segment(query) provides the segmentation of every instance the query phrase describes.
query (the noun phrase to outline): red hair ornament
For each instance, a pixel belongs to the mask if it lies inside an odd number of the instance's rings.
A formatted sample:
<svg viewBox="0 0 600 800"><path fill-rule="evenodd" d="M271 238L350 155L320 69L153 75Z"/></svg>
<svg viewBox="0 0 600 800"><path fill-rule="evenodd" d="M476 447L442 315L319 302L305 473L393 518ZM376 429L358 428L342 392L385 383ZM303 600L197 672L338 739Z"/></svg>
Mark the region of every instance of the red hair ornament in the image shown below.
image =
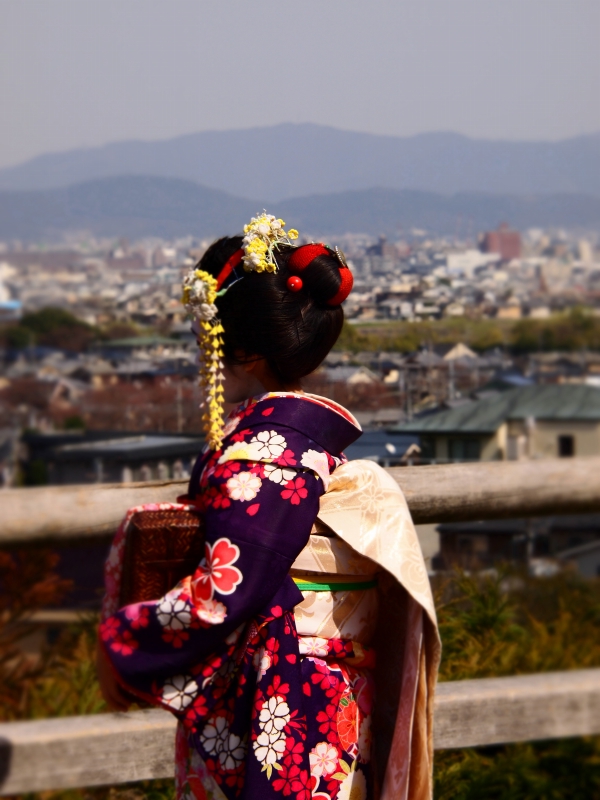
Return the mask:
<svg viewBox="0 0 600 800"><path fill-rule="evenodd" d="M347 265L344 255L337 246L334 250L322 244L307 244L297 248L289 259L288 266L289 270L294 273L301 272L317 257L323 255L336 257L340 265L340 273L341 281L339 289L334 296L327 301L327 306L339 306L348 297L353 286L353 275ZM293 291L299 291L303 286L300 278L300 285L293 289L290 284L295 275L287 280L288 290Z"/></svg>
<svg viewBox="0 0 600 800"><path fill-rule="evenodd" d="M244 249L239 249L230 257L217 277L217 291L220 291L227 280L236 267L239 265L242 260L244 253Z"/></svg>

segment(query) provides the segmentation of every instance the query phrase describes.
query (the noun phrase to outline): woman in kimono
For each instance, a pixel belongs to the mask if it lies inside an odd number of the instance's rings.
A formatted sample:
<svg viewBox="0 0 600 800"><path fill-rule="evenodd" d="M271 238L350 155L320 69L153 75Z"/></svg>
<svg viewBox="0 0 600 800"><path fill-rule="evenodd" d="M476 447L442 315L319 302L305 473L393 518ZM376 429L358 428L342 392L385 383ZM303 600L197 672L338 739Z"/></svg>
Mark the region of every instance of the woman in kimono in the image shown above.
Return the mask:
<svg viewBox="0 0 600 800"><path fill-rule="evenodd" d="M177 797L220 800L272 798L362 800L378 796L424 798L431 795L431 700L438 654L427 578L406 506L395 482L368 462L356 471L342 451L362 434L351 413L327 399L303 393L300 380L319 366L339 336L344 318L341 305L352 287L352 276L341 252L316 243L294 248L295 231L285 232L282 221L264 214L245 227L245 236L216 241L184 281L184 302L193 319L201 354L201 379L206 395L205 427L208 441L194 468L185 501L203 509L206 554L196 570L159 600L117 608L121 561L129 514L118 532L106 567L107 591L99 639L99 673L104 695L114 709L125 710L132 697L169 709L179 720L176 748ZM376 636L387 642L383 667L378 670L381 698L374 727ZM387 626L378 632L378 607L388 599ZM223 426L222 401L238 404ZM390 649L390 621L397 646Z"/></svg>

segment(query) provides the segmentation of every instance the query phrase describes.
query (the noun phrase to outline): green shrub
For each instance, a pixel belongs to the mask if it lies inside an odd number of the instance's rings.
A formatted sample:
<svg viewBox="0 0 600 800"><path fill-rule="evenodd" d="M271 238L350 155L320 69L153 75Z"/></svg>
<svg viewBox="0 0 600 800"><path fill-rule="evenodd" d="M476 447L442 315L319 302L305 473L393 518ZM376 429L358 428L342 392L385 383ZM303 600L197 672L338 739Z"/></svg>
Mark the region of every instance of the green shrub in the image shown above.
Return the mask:
<svg viewBox="0 0 600 800"><path fill-rule="evenodd" d="M585 582L565 574L550 579L536 580L517 575L479 578L458 574L438 587L438 614L444 649L440 680L457 680L600 666L600 581ZM536 743L514 744L500 747L437 752L435 762L435 799L440 800L591 800L600 798L600 738L591 737Z"/></svg>
<svg viewBox="0 0 600 800"><path fill-rule="evenodd" d="M66 417L64 421L63 426L65 430L85 430L85 421L80 415L76 414Z"/></svg>
<svg viewBox="0 0 600 800"><path fill-rule="evenodd" d="M436 754L434 800L598 800L600 796L600 744L598 739L587 738L551 742L522 744L476 750L447 751Z"/></svg>

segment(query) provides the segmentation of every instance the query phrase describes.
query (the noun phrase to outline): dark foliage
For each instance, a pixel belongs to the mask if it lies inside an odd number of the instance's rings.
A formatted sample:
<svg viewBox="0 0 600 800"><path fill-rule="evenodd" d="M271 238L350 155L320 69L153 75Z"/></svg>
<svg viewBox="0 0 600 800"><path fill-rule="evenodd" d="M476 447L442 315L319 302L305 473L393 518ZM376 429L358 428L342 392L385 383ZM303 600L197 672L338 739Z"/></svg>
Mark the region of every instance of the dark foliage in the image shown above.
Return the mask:
<svg viewBox="0 0 600 800"><path fill-rule="evenodd" d="M36 312L25 314L18 324L5 327L0 334L4 343L11 347L18 348L23 348L35 345L41 345L65 350L73 352L82 352L97 335L95 329L83 322L65 309L49 307Z"/></svg>

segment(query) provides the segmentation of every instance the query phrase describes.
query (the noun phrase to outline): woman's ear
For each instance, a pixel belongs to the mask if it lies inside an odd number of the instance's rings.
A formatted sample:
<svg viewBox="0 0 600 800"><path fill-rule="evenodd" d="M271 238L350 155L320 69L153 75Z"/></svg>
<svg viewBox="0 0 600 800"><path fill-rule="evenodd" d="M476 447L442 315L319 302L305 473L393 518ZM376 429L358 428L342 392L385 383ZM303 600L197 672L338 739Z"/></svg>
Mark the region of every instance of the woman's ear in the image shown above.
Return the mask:
<svg viewBox="0 0 600 800"><path fill-rule="evenodd" d="M243 363L243 367L246 373L257 381L268 391L279 391L284 388L279 380L274 375L267 361L264 357L255 356Z"/></svg>
<svg viewBox="0 0 600 800"><path fill-rule="evenodd" d="M239 364L245 372L256 377L263 371L266 364L266 359L259 356L244 356L243 361L241 358Z"/></svg>
<svg viewBox="0 0 600 800"><path fill-rule="evenodd" d="M256 355L250 355L237 351L235 355L237 367L242 369L245 373L256 380L266 391L281 391L285 390L296 391L301 388L298 386L285 386L281 381L273 372L267 361L264 357Z"/></svg>

